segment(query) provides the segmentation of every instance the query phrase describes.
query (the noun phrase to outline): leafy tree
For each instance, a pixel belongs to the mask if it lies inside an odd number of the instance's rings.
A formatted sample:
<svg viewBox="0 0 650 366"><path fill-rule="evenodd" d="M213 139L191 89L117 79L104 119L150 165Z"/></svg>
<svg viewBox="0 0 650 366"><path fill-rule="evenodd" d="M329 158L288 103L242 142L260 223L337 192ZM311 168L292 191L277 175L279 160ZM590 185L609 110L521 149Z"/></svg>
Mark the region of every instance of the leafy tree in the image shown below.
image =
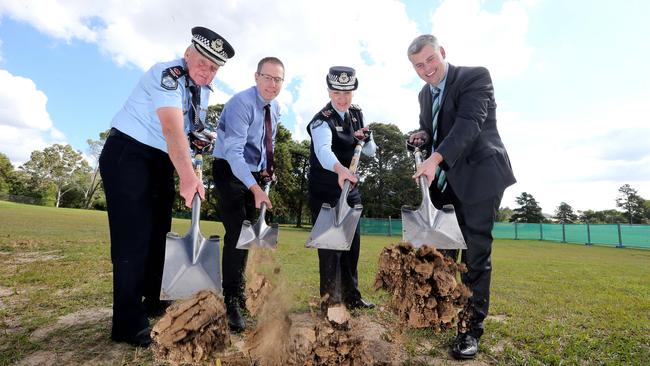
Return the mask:
<svg viewBox="0 0 650 366"><path fill-rule="evenodd" d="M645 200L639 196L636 189L632 188L628 183L619 188L619 195L616 199L616 206L625 212L629 220L629 224L638 223L645 223Z"/></svg>
<svg viewBox="0 0 650 366"><path fill-rule="evenodd" d="M364 208L363 214L367 217L386 218L390 216L397 217L401 214L401 206L406 205L417 206L421 200L418 187L411 178L414 171L414 160L411 154L405 148L406 135L402 133L395 124L372 123L368 126L373 132L373 136L377 149L374 157L362 156L359 169L359 173L363 181L360 186Z"/></svg>
<svg viewBox="0 0 650 366"><path fill-rule="evenodd" d="M99 140L86 139L86 141L89 146L88 153L94 162L94 166L92 167L92 171L85 179L80 182L83 188L83 203L82 207L87 209L91 207L92 204L100 192L99 191L102 181L99 172L99 165L98 163L101 152L108 136L109 130L99 133Z"/></svg>
<svg viewBox="0 0 650 366"><path fill-rule="evenodd" d="M310 140L304 140L299 143L295 141L291 142L290 150L292 165L292 170L291 174L294 179L292 188L294 193L287 197L291 212L296 221L296 227L302 227L303 216L310 217L310 212L308 209L308 178L309 164L310 144Z"/></svg>
<svg viewBox="0 0 650 366"><path fill-rule="evenodd" d="M562 201L556 209L554 218L559 222L565 224L570 224L575 222L578 220L578 216L574 212L572 207L568 204Z"/></svg>
<svg viewBox="0 0 650 366"><path fill-rule="evenodd" d="M509 222L511 217L514 213L514 211L508 207L499 208L496 220L498 222Z"/></svg>
<svg viewBox="0 0 650 366"><path fill-rule="evenodd" d="M90 168L80 153L76 151L69 145L54 144L54 145L47 147L42 151L33 151L28 162L27 162L19 168L27 175L30 185L42 191L46 190L52 186L55 192L55 206L59 207L62 197L69 191L78 187L75 183L79 180L79 174L89 174Z"/></svg>
<svg viewBox="0 0 650 366"><path fill-rule="evenodd" d="M14 172L14 168L9 159L4 153L0 153L0 193L8 193L11 188L11 183L13 178Z"/></svg>
<svg viewBox="0 0 650 366"><path fill-rule="evenodd" d="M523 192L520 196L516 198L516 202L521 206L514 209L514 214L510 217L510 222L527 223L542 223L546 221L542 213L541 208L538 203L531 194L525 193L527 192Z"/></svg>
<svg viewBox="0 0 650 366"><path fill-rule="evenodd" d="M594 224L617 223L623 223L628 222L624 216L621 212L614 209L609 210L595 211L591 210L587 210L579 213L579 219L581 222Z"/></svg>

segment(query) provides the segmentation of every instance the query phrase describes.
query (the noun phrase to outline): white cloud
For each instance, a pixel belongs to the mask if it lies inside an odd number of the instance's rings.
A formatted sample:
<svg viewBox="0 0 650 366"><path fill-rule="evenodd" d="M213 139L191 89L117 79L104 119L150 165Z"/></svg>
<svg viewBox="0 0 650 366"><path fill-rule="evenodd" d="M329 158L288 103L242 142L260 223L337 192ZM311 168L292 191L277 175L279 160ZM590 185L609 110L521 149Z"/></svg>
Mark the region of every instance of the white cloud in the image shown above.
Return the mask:
<svg viewBox="0 0 650 366"><path fill-rule="evenodd" d="M11 74L5 70L0 69L0 146L2 146L2 153L6 154L16 167L28 160L32 151L41 149L54 142L60 142L64 140L63 134L54 127L46 108L47 98L45 94L37 88L32 80Z"/></svg>

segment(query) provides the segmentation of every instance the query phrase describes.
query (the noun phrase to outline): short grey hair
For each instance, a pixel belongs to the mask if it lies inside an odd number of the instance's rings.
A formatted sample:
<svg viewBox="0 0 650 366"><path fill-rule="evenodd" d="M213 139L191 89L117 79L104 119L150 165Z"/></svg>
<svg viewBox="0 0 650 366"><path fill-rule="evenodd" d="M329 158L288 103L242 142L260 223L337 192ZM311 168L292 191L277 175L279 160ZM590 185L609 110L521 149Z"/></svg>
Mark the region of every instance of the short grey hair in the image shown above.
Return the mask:
<svg viewBox="0 0 650 366"><path fill-rule="evenodd" d="M424 34L426 35L421 35L415 38L411 43L408 48L407 52L407 56L411 56L420 52L424 46L429 45L433 46L433 48L437 50L439 47L438 39L434 36L429 34Z"/></svg>

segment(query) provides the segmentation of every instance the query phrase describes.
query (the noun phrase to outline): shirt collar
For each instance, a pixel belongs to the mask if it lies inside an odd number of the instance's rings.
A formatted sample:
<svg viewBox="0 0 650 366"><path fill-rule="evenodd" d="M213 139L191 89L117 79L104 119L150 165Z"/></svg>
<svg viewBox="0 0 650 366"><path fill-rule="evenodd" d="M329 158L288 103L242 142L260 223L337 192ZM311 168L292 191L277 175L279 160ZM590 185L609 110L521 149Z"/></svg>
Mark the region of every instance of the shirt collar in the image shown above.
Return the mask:
<svg viewBox="0 0 650 366"><path fill-rule="evenodd" d="M439 89L441 96L446 84L446 79L448 75L449 65L448 63L445 63L445 70L443 79L442 79L438 85L433 85L429 84L430 90L432 93L433 94L435 90L433 89L435 88Z"/></svg>

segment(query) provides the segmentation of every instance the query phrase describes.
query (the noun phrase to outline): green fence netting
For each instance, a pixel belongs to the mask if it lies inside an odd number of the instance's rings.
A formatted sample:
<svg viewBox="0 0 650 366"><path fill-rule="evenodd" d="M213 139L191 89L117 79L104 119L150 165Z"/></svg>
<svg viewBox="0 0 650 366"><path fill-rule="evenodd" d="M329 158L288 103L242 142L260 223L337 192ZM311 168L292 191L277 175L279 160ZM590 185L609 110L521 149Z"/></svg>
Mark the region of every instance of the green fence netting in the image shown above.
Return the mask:
<svg viewBox="0 0 650 366"><path fill-rule="evenodd" d="M493 238L510 239L542 240L593 245L602 245L620 247L628 247L650 249L650 225L604 224L561 224L517 223L496 223L493 230ZM362 235L387 235L401 238L402 232L402 224L400 219L385 219L361 218L360 226Z"/></svg>

